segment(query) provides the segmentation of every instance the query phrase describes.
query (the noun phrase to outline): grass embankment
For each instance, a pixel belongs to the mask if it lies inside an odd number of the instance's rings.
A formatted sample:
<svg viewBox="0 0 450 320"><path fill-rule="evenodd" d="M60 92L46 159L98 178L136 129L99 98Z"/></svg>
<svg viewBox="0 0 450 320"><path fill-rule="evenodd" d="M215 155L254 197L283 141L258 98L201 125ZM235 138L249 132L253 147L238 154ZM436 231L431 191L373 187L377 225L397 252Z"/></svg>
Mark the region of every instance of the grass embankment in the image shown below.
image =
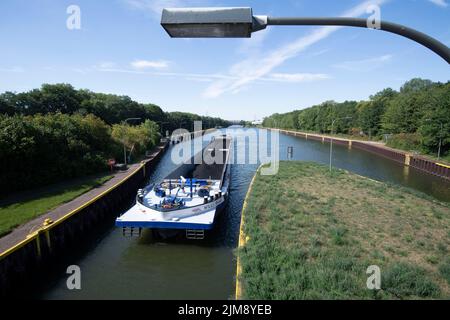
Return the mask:
<svg viewBox="0 0 450 320"><path fill-rule="evenodd" d="M248 239L244 248L238 249L242 270L240 280L243 292L242 298L255 299L381 299L450 298L450 205L436 201L425 195L412 190L375 181L341 170L334 170L331 175L326 166L303 162L281 162L278 175L256 177L245 212L243 230ZM382 274L381 290L375 291L366 289L367 271L369 265L379 265Z"/></svg>
<svg viewBox="0 0 450 320"><path fill-rule="evenodd" d="M68 181L43 188L29 191L0 200L0 237L6 235L16 227L29 221L61 205L70 201L94 188L103 184L113 177L109 174L102 174Z"/></svg>

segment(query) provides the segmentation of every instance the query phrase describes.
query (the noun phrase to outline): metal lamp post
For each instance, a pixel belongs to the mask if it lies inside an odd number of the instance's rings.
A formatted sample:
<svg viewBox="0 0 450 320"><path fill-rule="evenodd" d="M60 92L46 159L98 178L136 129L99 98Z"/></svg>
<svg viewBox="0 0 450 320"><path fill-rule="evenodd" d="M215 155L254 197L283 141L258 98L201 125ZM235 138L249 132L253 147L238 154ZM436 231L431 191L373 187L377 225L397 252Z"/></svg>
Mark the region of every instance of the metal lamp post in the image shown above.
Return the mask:
<svg viewBox="0 0 450 320"><path fill-rule="evenodd" d="M330 151L329 166L329 170L331 173L332 169L332 161L333 143L333 130L335 122L339 120L346 119L352 119L352 117L343 117L335 119L332 122L331 128L330 145Z"/></svg>
<svg viewBox="0 0 450 320"><path fill-rule="evenodd" d="M126 146L124 142L124 163L126 167L127 165L127 157ZM130 121L137 121L142 119L140 118L127 118L129 119L125 119L124 122L127 123Z"/></svg>
<svg viewBox="0 0 450 320"><path fill-rule="evenodd" d="M249 38L253 32L265 29L268 26L274 25L291 26L309 26L313 25L332 26L345 26L367 28L372 28L366 19L345 17L282 17L284 18L253 15L252 8L246 7L234 7L230 8L171 8L163 9L162 14L161 24L170 36L176 38ZM379 28L381 30L403 36L423 45L442 57L446 62L450 64L450 50L446 45L435 39L423 33L405 26L390 22L384 21L380 21Z"/></svg>

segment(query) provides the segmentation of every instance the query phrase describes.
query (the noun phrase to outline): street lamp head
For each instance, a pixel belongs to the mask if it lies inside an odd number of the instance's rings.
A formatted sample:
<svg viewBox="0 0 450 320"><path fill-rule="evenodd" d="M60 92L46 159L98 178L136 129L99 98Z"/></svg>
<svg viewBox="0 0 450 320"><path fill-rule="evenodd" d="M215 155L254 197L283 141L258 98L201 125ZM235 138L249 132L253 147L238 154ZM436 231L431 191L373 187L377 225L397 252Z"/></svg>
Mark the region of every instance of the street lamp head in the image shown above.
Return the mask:
<svg viewBox="0 0 450 320"><path fill-rule="evenodd" d="M265 28L267 24L267 17L261 16L253 16L251 7L231 7L229 8L169 8L163 9L161 23L163 27L171 37L176 38L247 38L251 37L251 33Z"/></svg>
<svg viewBox="0 0 450 320"><path fill-rule="evenodd" d="M127 123L131 121L138 121L143 119L141 118L128 118L123 121L126 123Z"/></svg>

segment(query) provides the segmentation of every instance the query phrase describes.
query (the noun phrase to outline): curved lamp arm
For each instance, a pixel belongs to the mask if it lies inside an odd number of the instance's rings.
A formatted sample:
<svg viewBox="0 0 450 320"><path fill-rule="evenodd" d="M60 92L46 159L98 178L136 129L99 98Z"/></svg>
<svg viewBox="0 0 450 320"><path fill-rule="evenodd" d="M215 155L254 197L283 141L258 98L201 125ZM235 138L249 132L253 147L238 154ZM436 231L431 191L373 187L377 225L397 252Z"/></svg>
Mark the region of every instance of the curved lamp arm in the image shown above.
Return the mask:
<svg viewBox="0 0 450 320"><path fill-rule="evenodd" d="M293 17L285 17L281 18L273 17L255 16L253 31L257 31L263 29L268 25L275 25L294 26L303 25L340 26L344 26L368 28L367 19L342 17ZM450 49L443 43L423 33L408 27L398 24L386 21L381 21L380 26L381 30L400 35L423 45L442 57L446 62L450 64Z"/></svg>

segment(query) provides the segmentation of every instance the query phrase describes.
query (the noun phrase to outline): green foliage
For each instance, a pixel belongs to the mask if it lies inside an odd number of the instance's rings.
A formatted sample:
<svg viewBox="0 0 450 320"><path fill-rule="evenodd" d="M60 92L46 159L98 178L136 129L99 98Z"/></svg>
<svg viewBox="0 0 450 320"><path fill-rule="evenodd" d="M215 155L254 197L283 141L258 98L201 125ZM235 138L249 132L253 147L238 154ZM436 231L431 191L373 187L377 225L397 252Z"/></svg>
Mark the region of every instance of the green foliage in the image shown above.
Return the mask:
<svg viewBox="0 0 450 320"><path fill-rule="evenodd" d="M337 118L347 117L349 115L354 116L355 114L357 103L354 101L346 101L342 103L337 103L333 101L328 101L318 105L314 106L310 108L299 110L284 114L275 114L264 119L263 126L270 127L275 127L285 129L292 129L310 131L314 131L322 133L330 133L332 121ZM348 133L356 122L355 119L336 121L333 130L334 133Z"/></svg>
<svg viewBox="0 0 450 320"><path fill-rule="evenodd" d="M411 151L417 151L421 148L420 141L420 137L418 134L414 133L400 133L390 137L387 141L387 145L393 148L401 149Z"/></svg>
<svg viewBox="0 0 450 320"><path fill-rule="evenodd" d="M427 276L427 272L422 268L402 262L395 263L386 270L382 272L382 279L381 283L382 289L398 297L404 298L409 297L413 297L432 298L438 296L440 293L440 288Z"/></svg>
<svg viewBox="0 0 450 320"><path fill-rule="evenodd" d="M350 134L354 136L361 135L381 139L383 134L391 134L395 136L390 140L389 145L398 148L436 154L439 147L439 141L442 141L441 152L442 157L449 152L450 146L450 81L444 84L416 78L405 83L398 92L389 88L383 90L371 96L369 100L360 102L348 101L341 103L330 101L304 109L282 114L274 114L264 119L263 126L331 134L331 122L335 119L351 116L351 120L337 120L332 133Z"/></svg>
<svg viewBox="0 0 450 320"><path fill-rule="evenodd" d="M149 120L146 120L145 122L137 126L131 126L127 124L117 124L113 125L112 130L112 137L119 143L126 146L132 154L135 150L135 152L139 154L143 153L147 150L149 150L157 144L160 137L159 132L159 128L156 123Z"/></svg>
<svg viewBox="0 0 450 320"><path fill-rule="evenodd" d="M219 118L216 118L204 116L200 116L195 114L183 112L172 112L167 114L167 119L169 122L168 126L172 131L176 129L182 128L191 131L194 129L194 121L202 121L203 128L225 127L229 125L229 123Z"/></svg>
<svg viewBox="0 0 450 320"><path fill-rule="evenodd" d="M170 132L181 127L192 130L194 121L203 120L203 129L219 126L229 126L228 122L219 118L203 117L193 114L178 112L166 113L158 105L137 103L127 96L120 96L109 94L95 93L88 90L77 90L69 84L43 84L41 88L21 93L6 92L0 95L0 190L2 194L30 188L105 170L107 158L122 159L123 143L135 155L141 154L155 146L159 141L161 133L167 130ZM133 123L138 126L132 127L122 123L129 118L141 118Z"/></svg>
<svg viewBox="0 0 450 320"><path fill-rule="evenodd" d="M43 114L59 112L65 114L73 114L78 113L83 115L92 114L101 119L109 125L118 124L128 118L141 118L142 122L149 120L156 122L163 131L169 130L170 132L180 127L180 124L184 128L192 130L194 120L202 120L204 128L213 128L217 126L227 127L230 123L219 118L207 117L203 117L193 114L178 112L166 113L159 106L152 104L143 104L133 101L129 96L119 96L111 94L95 93L88 90L77 90L68 84L44 84L41 88L22 93L18 93L6 92L0 95L0 114L5 114L10 115L17 114L28 115Z"/></svg>
<svg viewBox="0 0 450 320"><path fill-rule="evenodd" d="M379 135L381 132L381 121L382 117L385 112L388 102L398 94L395 91L389 88L388 88L370 97L370 101L363 101L358 104L357 111L358 116L359 120L359 125L363 132L371 137Z"/></svg>
<svg viewBox="0 0 450 320"><path fill-rule="evenodd" d="M0 177L0 190L3 194L36 186L96 172L106 169L106 160L113 152L115 144L110 135L110 127L93 115L84 116L57 113L53 114L28 116L19 115L9 116L0 115L0 162L1 166Z"/></svg>
<svg viewBox="0 0 450 320"><path fill-rule="evenodd" d="M439 269L439 271L441 274L446 280L449 285L450 285L450 257L448 257L440 264Z"/></svg>

